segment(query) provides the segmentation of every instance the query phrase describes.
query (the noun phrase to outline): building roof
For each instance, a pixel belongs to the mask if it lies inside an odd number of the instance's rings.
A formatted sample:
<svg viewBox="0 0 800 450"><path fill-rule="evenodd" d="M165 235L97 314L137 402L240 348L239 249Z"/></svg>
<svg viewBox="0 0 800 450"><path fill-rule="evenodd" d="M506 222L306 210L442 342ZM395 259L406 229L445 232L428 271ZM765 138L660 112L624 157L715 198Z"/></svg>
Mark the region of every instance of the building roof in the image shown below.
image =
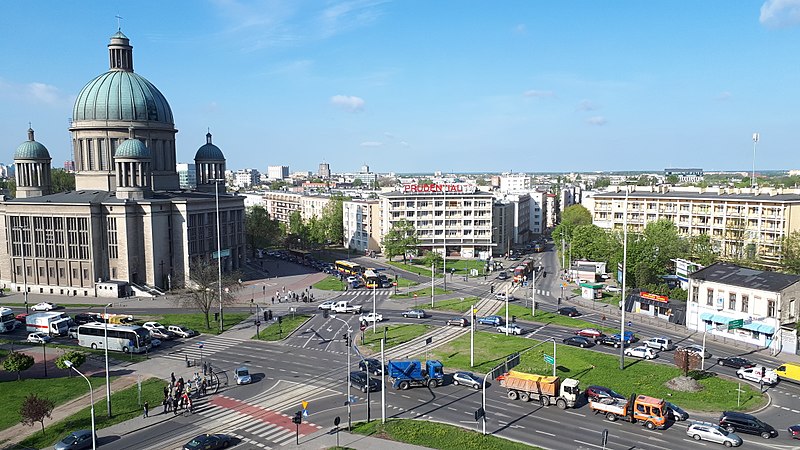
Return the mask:
<svg viewBox="0 0 800 450"><path fill-rule="evenodd" d="M130 138L121 143L116 150L114 156L116 158L151 159L151 153L145 144L138 139Z"/></svg>
<svg viewBox="0 0 800 450"><path fill-rule="evenodd" d="M30 127L28 130L28 140L20 144L17 148L14 155L14 159L43 159L50 160L51 157L46 147L42 144L34 140L34 131Z"/></svg>
<svg viewBox="0 0 800 450"><path fill-rule="evenodd" d="M218 147L212 143L212 136L210 132L206 136L207 140L206 144L202 145L198 150L195 156L195 161L225 161L224 155Z"/></svg>
<svg viewBox="0 0 800 450"><path fill-rule="evenodd" d="M771 292L779 292L785 289L791 285L800 281L800 276L776 272L763 271L747 268L724 262L718 262L688 275L688 278L693 279L713 282Z"/></svg>
<svg viewBox="0 0 800 450"><path fill-rule="evenodd" d="M87 84L79 93L73 109L73 121L109 120L116 121L140 121L157 122L174 125L173 113L164 95L151 83L143 77L131 71L112 70L98 76Z"/></svg>
<svg viewBox="0 0 800 450"><path fill-rule="evenodd" d="M742 200L774 202L778 203L787 202L800 202L800 195L796 194L776 194L772 195L766 192L757 194L747 193L737 193L697 192L683 192L671 191L663 193L659 192L653 192L633 191L629 193L629 199L643 198L648 199L673 199L725 201L726 200ZM595 194L592 198L608 198L625 199L625 191L607 192Z"/></svg>

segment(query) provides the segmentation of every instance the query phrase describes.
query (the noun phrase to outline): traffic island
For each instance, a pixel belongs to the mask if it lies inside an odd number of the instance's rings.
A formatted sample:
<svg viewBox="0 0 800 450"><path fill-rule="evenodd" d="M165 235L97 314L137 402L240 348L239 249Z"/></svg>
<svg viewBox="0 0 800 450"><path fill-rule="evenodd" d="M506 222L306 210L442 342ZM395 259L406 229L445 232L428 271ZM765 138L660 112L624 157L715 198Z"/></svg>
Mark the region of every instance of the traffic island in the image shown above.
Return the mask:
<svg viewBox="0 0 800 450"><path fill-rule="evenodd" d="M381 349L380 344L381 339L386 338L385 349L388 349L410 341L431 331L434 327L429 325L417 324L408 324L384 325L378 324L374 333L371 325L367 325L363 331L358 332L356 337L361 352L368 355L375 354L379 354Z"/></svg>
<svg viewBox="0 0 800 450"><path fill-rule="evenodd" d="M293 333L310 319L311 315L299 314L291 314L275 317L271 323L260 322L266 326L261 327L258 333L253 339L265 341L276 341L284 339Z"/></svg>

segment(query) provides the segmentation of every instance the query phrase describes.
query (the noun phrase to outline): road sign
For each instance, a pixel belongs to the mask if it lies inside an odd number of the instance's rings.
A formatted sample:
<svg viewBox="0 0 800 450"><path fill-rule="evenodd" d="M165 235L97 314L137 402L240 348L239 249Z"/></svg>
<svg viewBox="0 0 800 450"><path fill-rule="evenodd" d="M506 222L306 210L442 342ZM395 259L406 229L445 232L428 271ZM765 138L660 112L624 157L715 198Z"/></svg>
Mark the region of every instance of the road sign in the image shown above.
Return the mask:
<svg viewBox="0 0 800 450"><path fill-rule="evenodd" d="M306 409L303 409L302 412L302 416L307 417L308 417L308 413Z"/></svg>
<svg viewBox="0 0 800 450"><path fill-rule="evenodd" d="M743 328L744 323L744 319L735 319L737 320L732 320L728 322L727 327L728 330L738 329Z"/></svg>
<svg viewBox="0 0 800 450"><path fill-rule="evenodd" d="M360 331L365 331L366 327L367 327L366 322L362 321L360 327Z"/></svg>
<svg viewBox="0 0 800 450"><path fill-rule="evenodd" d="M553 365L555 361L553 357L549 355L545 354L544 357L544 361L548 364L549 364Z"/></svg>
<svg viewBox="0 0 800 450"><path fill-rule="evenodd" d="M309 403L306 401L301 401L302 409L305 410L306 410Z"/></svg>
<svg viewBox="0 0 800 450"><path fill-rule="evenodd" d="M474 413L475 420L476 422L485 416L485 411L482 407L477 408Z"/></svg>
<svg viewBox="0 0 800 450"><path fill-rule="evenodd" d="M230 249L223 249L225 250L221 250L221 252L212 252L212 258L217 259L219 254L220 255L223 257L229 257L230 255Z"/></svg>
<svg viewBox="0 0 800 450"><path fill-rule="evenodd" d="M528 282L527 281L523 281L523 286L528 286Z"/></svg>

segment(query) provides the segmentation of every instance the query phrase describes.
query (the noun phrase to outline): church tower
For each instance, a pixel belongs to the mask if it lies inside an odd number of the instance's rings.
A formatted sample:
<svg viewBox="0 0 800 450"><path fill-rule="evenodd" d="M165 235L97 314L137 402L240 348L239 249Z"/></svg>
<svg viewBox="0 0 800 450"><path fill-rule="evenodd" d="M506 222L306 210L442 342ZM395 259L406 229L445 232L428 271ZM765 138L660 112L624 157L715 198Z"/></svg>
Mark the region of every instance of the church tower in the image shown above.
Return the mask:
<svg viewBox="0 0 800 450"><path fill-rule="evenodd" d="M16 185L16 194L17 198L26 198L43 196L51 193L51 158L48 151L45 146L34 140L34 129L28 128L28 140L19 145L14 154Z"/></svg>

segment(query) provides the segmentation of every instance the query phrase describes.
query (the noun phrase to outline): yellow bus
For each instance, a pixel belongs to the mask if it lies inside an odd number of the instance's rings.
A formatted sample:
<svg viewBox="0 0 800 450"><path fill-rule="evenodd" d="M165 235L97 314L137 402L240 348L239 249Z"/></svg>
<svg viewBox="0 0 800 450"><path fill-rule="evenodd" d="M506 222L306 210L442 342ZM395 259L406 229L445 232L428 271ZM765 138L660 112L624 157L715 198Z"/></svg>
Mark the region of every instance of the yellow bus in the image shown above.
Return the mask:
<svg viewBox="0 0 800 450"><path fill-rule="evenodd" d="M363 277L366 288L370 289L374 289L382 287L382 283L380 277L376 272L371 269L366 269L363 275Z"/></svg>
<svg viewBox="0 0 800 450"><path fill-rule="evenodd" d="M364 272L364 267L356 263L344 260L336 260L335 263L335 268L341 275L346 276L355 276L362 277Z"/></svg>

